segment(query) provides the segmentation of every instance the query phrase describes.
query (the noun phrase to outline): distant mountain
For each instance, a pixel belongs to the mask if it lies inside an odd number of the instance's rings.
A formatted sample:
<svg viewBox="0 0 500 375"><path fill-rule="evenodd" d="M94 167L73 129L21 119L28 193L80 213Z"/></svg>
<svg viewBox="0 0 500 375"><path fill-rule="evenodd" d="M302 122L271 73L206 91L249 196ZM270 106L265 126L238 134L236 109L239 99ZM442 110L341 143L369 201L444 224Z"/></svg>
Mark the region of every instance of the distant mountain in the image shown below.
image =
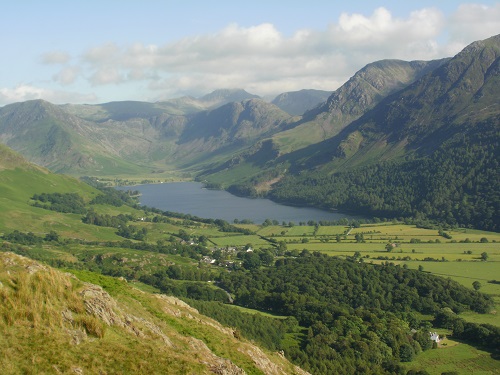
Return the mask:
<svg viewBox="0 0 500 375"><path fill-rule="evenodd" d="M136 173L141 167L140 162L149 160L148 152L153 152L155 147L154 142L158 132L144 120L135 118L125 122L112 120L100 121L90 121L84 118L68 113L63 106L57 106L41 100L36 100L13 104L0 108L0 141L19 152L29 160L57 172L75 174L98 173L104 170L113 171L121 173Z"/></svg>
<svg viewBox="0 0 500 375"><path fill-rule="evenodd" d="M326 101L332 93L331 91L327 91L307 89L297 91L282 93L272 100L271 103L293 116L298 116L303 114L308 110L312 109Z"/></svg>
<svg viewBox="0 0 500 375"><path fill-rule="evenodd" d="M204 104L207 109L213 109L228 103L234 102L238 102L249 99L259 99L260 97L256 95L251 94L247 92L243 89L218 89L209 94L205 95L198 99L198 100Z"/></svg>
<svg viewBox="0 0 500 375"><path fill-rule="evenodd" d="M360 151L375 147L379 149L380 154L376 156L371 154L372 161L378 161L380 156L393 146L404 147L406 153L416 149L421 153L430 153L456 134L464 131L478 123L496 118L500 112L500 104L496 98L500 93L499 59L500 51L500 35L486 40L473 43L453 58L439 64L431 71L403 89L387 97L371 110L352 123L338 136L326 142L325 152L331 154L331 147L335 147L334 153L354 136L359 140ZM336 154L345 159L347 155Z"/></svg>
<svg viewBox="0 0 500 375"><path fill-rule="evenodd" d="M78 175L149 174L199 160L206 160L212 152L228 147L232 150L260 137L271 135L281 129L280 124L291 117L275 106L258 99L250 99L218 105L227 101L244 97L255 97L242 90L218 90L196 101L199 105L195 111L193 101L189 107L176 107L171 103L152 103L132 101L114 102L97 105L68 105L58 106L39 100L13 104L0 108L0 141L21 153L31 161L57 172ZM216 107L212 110L202 109L206 107Z"/></svg>
<svg viewBox="0 0 500 375"><path fill-rule="evenodd" d="M188 96L181 97L155 103L155 105L161 108L171 114L181 114L186 115L206 110L210 110L232 102L238 102L249 99L257 99L261 97L251 94L242 89L218 89L199 98Z"/></svg>
<svg viewBox="0 0 500 375"><path fill-rule="evenodd" d="M244 141L254 139L260 136L265 136L280 130L278 126L291 117L276 106L259 99L251 99L238 102L232 102L210 111L201 112L193 116L179 140L179 143L184 143L188 141L201 138L206 139L210 138L219 140L223 142Z"/></svg>
<svg viewBox="0 0 500 375"><path fill-rule="evenodd" d="M479 214L470 212L470 203L478 199L478 189L465 191L458 181L448 176L448 186L439 185L444 177L428 183L433 188L411 193L406 199L390 197L392 191L402 192L417 181L427 180L441 171L437 159L449 164L448 168L467 182L472 176L486 182L480 195L489 195L485 200L495 207L496 195L490 188L499 188L498 175L494 173L497 154L491 150L496 147L499 116L499 68L500 35L473 43L453 58L429 61L384 60L368 64L320 104L299 116L295 116L240 89L217 90L200 98L185 97L157 103L135 102L114 102L91 106L57 106L41 101L18 103L0 108L0 141L20 152L30 160L56 171L80 175L153 174L167 169L188 171L199 178L241 194L252 195L269 193L277 200L370 212L386 216L398 213L437 218L443 215L428 208L428 202L436 201L436 191L455 185L457 196L442 198L459 206L457 199L467 197L467 213L451 213L452 219L463 224L467 217L477 224ZM303 197L316 189L302 190L304 179L316 172L317 187L329 185L328 178L345 173L338 191L351 192L357 196L317 194L314 199ZM370 175L370 181L382 186L393 186L390 192L380 193L386 197L377 201L373 186L370 200L360 196L367 193L361 189L366 177L358 184L348 180L359 173ZM299 107L318 93L311 89L278 96L274 102ZM392 177L398 175L402 185L385 183L379 180L370 168L378 168L380 177L390 169ZM481 211L486 218L482 226L491 226L492 216ZM457 155L454 149L464 147L469 155ZM464 175L467 165L473 166L474 173ZM416 173L403 174L403 168ZM418 161L423 169L412 164Z"/></svg>
<svg viewBox="0 0 500 375"><path fill-rule="evenodd" d="M176 157L192 162L195 157L205 159L225 150L229 150L233 153L243 148L253 145L256 141L269 136L282 130L290 119L289 115L277 107L260 99L251 99L238 102L229 103L210 111L200 112L190 117L177 143L178 147Z"/></svg>

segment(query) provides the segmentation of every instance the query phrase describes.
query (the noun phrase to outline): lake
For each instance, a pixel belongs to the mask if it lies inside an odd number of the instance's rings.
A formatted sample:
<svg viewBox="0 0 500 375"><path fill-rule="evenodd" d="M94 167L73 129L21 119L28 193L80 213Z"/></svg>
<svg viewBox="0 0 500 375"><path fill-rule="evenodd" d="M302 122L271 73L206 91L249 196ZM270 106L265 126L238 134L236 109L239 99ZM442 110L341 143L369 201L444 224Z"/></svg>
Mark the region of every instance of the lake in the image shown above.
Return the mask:
<svg viewBox="0 0 500 375"><path fill-rule="evenodd" d="M286 206L267 199L257 199L238 197L222 190L205 189L201 183L193 182L178 182L174 183L152 184L116 187L120 190L137 190L142 194L139 200L141 204L167 211L189 214L203 218L222 219L232 223L236 219L240 220L248 219L257 224L262 224L266 219L277 220L280 224L284 221L296 223L312 221L332 221L344 218L353 219L359 217L338 212L332 212L313 208Z"/></svg>

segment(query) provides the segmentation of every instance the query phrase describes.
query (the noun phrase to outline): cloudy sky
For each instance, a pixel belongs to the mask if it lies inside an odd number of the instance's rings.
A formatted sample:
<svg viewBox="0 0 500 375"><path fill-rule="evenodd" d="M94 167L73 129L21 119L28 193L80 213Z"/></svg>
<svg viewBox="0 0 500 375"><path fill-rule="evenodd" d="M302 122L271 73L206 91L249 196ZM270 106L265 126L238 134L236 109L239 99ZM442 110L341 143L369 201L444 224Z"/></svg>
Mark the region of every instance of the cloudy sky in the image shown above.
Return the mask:
<svg viewBox="0 0 500 375"><path fill-rule="evenodd" d="M2 3L0 28L2 56L0 74L0 106L15 102L40 98L56 103L98 103L121 100L157 101L187 95L198 97L219 88L243 88L254 94L268 97L284 92L309 88L333 91L367 63L382 59L427 60L455 55L468 44L500 33L500 1L480 0L469 2L457 0L408 1L400 0L353 0L349 1L317 0L288 1L258 0L215 0L211 1L127 0L19 0Z"/></svg>

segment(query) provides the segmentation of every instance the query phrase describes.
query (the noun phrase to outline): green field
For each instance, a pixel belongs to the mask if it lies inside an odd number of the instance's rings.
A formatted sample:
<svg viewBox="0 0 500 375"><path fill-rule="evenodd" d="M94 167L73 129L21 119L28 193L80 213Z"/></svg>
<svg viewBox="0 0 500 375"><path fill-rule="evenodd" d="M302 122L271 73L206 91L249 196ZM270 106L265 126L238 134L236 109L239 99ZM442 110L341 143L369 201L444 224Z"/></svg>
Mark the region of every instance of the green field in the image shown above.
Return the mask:
<svg viewBox="0 0 500 375"><path fill-rule="evenodd" d="M260 237L255 235L233 235L235 236L219 237L215 237L217 238L211 237L210 239L215 245L220 247L229 246L244 246L250 243L254 247L268 247L270 246L269 242L264 240Z"/></svg>
<svg viewBox="0 0 500 375"><path fill-rule="evenodd" d="M492 358L491 353L478 349L466 344L448 339L446 339L441 343L445 345L438 348L425 351L416 356L415 360L405 366L409 369L421 369L426 371L432 375L439 375L444 372L451 371L456 371L460 374L489 375L500 374L500 365L499 361Z"/></svg>

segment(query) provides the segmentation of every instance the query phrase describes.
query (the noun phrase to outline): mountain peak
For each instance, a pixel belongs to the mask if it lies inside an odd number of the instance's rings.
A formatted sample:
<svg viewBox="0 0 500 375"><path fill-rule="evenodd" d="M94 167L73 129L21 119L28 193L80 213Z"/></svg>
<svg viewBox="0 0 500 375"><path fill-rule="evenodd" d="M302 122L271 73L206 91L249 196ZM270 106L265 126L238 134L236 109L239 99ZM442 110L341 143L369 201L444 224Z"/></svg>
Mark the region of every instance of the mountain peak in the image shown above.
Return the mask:
<svg viewBox="0 0 500 375"><path fill-rule="evenodd" d="M231 102L239 102L247 99L258 98L260 97L249 93L243 89L235 88L237 89L218 89L209 94L202 96L199 100L204 103L210 108L214 108Z"/></svg>

